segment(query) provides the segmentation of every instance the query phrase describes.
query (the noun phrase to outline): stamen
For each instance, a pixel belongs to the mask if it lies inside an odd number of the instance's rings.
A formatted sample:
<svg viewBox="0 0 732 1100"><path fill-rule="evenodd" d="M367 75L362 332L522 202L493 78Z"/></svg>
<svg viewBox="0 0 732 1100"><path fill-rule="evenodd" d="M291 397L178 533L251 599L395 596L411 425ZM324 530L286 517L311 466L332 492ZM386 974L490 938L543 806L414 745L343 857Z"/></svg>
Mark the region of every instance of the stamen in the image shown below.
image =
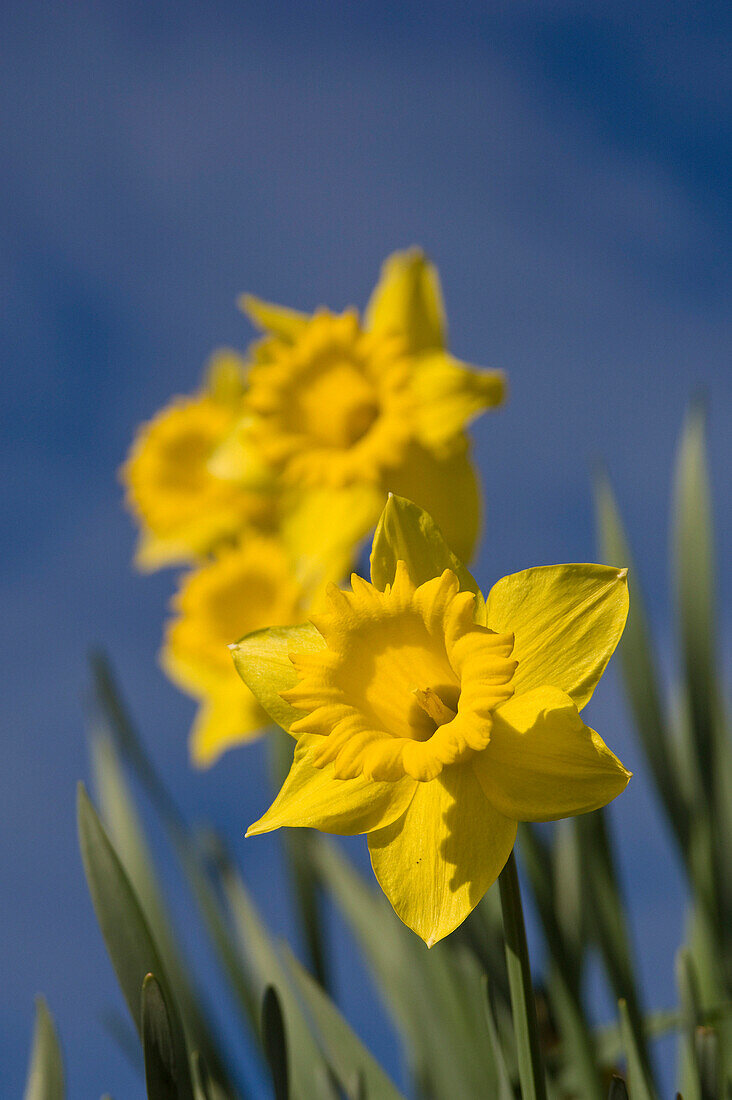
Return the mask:
<svg viewBox="0 0 732 1100"><path fill-rule="evenodd" d="M418 703L431 719L432 718L438 726L452 721L456 716L456 712L446 705L437 692L429 687L423 690L416 688L412 692Z"/></svg>

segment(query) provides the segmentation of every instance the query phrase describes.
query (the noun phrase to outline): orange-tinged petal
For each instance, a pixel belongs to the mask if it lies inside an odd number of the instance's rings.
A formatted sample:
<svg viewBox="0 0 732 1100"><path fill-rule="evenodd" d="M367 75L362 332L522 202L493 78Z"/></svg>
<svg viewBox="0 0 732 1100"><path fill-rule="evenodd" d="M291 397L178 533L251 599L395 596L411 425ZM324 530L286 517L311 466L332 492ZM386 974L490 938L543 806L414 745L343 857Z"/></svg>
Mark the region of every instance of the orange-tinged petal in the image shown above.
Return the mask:
<svg viewBox="0 0 732 1100"><path fill-rule="evenodd" d="M298 741L291 770L275 801L263 817L249 828L247 836L268 832L283 826L299 826L316 828L322 831L344 835L358 834L385 827L405 812L418 785L416 780L406 777L396 782L376 782L361 777L350 779L335 779L333 763L316 768L310 762L322 738L305 735Z"/></svg>
<svg viewBox="0 0 732 1100"><path fill-rule="evenodd" d="M426 258L420 249L413 248L406 251L393 253L383 264L379 281L373 292L365 313L365 326L369 331L380 334L396 334L402 337L409 354L444 347L446 342L446 320L439 279L436 268Z"/></svg>
<svg viewBox="0 0 732 1100"><path fill-rule="evenodd" d="M503 814L523 821L548 821L592 811L604 806L624 790L631 775L594 730L584 725L573 702L564 692L552 687L542 687L510 699L494 711L490 742L484 750L473 757L470 762L487 798Z"/></svg>
<svg viewBox="0 0 732 1100"><path fill-rule="evenodd" d="M580 710L589 700L622 634L628 612L627 570L592 564L572 564L532 568L503 578L494 585L486 599L486 623L496 632L513 632L515 639L513 655L519 662L512 683L517 694L549 684L567 693Z"/></svg>
<svg viewBox="0 0 732 1100"><path fill-rule="evenodd" d="M504 816L488 802L469 764L460 764L447 769L434 781L419 784L407 811L389 826L369 834L369 847L374 873L400 919L431 946L454 930L470 913L502 870L514 844L517 826L515 821Z"/></svg>

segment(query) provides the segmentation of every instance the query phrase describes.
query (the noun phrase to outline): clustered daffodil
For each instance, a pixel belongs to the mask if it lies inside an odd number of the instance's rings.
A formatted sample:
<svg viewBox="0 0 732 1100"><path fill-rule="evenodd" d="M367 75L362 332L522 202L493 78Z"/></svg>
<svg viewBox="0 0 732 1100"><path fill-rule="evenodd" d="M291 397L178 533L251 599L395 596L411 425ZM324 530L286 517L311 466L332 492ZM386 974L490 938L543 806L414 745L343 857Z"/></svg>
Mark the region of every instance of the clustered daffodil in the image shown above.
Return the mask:
<svg viewBox="0 0 732 1100"><path fill-rule="evenodd" d="M275 503L273 493L264 491L262 470L251 461L247 485L215 476L210 467L212 458L242 416L246 364L235 352L223 351L212 356L203 388L194 395L177 397L139 429L121 473L127 504L141 528L135 560L140 569L149 570L172 564L201 559L222 542L236 538L244 529L271 530L275 521Z"/></svg>
<svg viewBox="0 0 732 1100"><path fill-rule="evenodd" d="M307 609L304 591L294 575L293 565L280 543L271 537L252 535L244 543L224 549L209 563L183 577L173 601L174 616L167 626L160 661L172 680L200 702L190 737L190 752L193 763L202 767L211 766L229 747L253 739L269 722L267 715L233 668L227 648L232 638L267 625L291 624L300 620Z"/></svg>
<svg viewBox="0 0 732 1100"><path fill-rule="evenodd" d="M364 491L370 490L369 507L364 509L363 535L375 524L389 491L410 496L432 512L451 546L466 559L472 557L479 527L480 499L466 427L481 411L501 404L506 388L501 371L480 370L457 361L447 350L445 314L437 271L419 250L393 254L387 261L362 319L354 308L338 314L322 309L309 316L244 295L241 307L266 334L253 350L242 419L217 457L217 471L243 484L247 478L240 461L243 440L268 464L284 489L290 489L293 508L307 507L310 492L324 490L321 523L338 524L344 509L349 510L349 489L363 509Z"/></svg>
<svg viewBox="0 0 732 1100"><path fill-rule="evenodd" d="M371 583L354 576L350 593L330 586L323 607L303 626L256 632L231 648L239 673L267 711L297 739L292 768L272 807L249 831L249 836L285 826L307 826L342 834L367 833L373 871L400 918L431 946L463 921L504 867L513 847L518 821L546 821L587 812L605 805L625 788L630 773L580 717L623 631L628 605L626 571L598 565L564 565L530 569L498 581L484 600L469 574L451 552L428 516L409 501L390 499L377 529L371 557Z"/></svg>
<svg viewBox="0 0 732 1100"><path fill-rule="evenodd" d="M162 653L162 665L173 680L200 701L190 743L193 761L202 767L262 726L263 713L232 673L223 647L247 629L293 621L309 607L312 596L327 581L344 577L352 566L361 540L374 525L391 489L422 502L437 517L452 547L469 558L478 534L481 504L466 428L476 414L503 401L504 383L502 372L478 370L458 362L447 352L445 315L437 272L418 249L390 256L362 319L353 308L338 315L324 309L309 315L244 296L242 307L264 335L244 356L225 350L212 356L202 388L194 394L176 398L139 429L121 473L128 505L140 529L135 563L145 571L183 562L198 566L181 583Z"/></svg>

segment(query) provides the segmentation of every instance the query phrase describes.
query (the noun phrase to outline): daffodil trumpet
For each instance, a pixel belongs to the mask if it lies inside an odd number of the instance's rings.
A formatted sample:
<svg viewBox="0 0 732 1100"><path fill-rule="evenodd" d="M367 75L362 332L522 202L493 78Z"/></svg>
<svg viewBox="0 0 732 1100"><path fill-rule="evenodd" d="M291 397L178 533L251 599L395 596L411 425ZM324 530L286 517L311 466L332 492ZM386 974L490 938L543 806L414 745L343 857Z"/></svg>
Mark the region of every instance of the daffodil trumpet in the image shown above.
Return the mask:
<svg viewBox="0 0 732 1100"><path fill-rule="evenodd" d="M248 836L286 826L306 826L341 834L367 833L373 871L399 917L430 946L457 928L496 879L512 851L519 821L549 821L590 811L605 805L625 788L631 774L580 716L622 634L628 607L626 570L597 565L563 565L526 570L498 581L483 600L472 577L448 547L431 518L411 502L391 496L377 528L371 555L371 582L354 575L350 592L330 585L320 608L304 626L257 631L231 647L238 671L262 706L296 739L292 769L271 808L249 829Z"/></svg>

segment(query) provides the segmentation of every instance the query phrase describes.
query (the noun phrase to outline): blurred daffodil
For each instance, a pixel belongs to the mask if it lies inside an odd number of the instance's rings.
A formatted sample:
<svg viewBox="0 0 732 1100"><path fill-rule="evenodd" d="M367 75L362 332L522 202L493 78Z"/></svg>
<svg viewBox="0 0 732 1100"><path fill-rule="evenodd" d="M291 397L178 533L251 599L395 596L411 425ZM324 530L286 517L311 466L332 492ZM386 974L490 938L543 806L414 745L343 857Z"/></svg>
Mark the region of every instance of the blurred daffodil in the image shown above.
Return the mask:
<svg viewBox="0 0 732 1100"><path fill-rule="evenodd" d="M128 506L139 523L140 533L136 556L137 566L146 570L199 558L225 539L236 537L247 527L269 530L276 519L273 493L266 491L261 467L250 457L247 468L247 486L217 476L210 466L211 458L243 413L244 363L235 352L222 351L212 357L204 386L196 395L176 398L139 430L121 472ZM246 466L243 454L239 461Z"/></svg>
<svg viewBox="0 0 732 1100"><path fill-rule="evenodd" d="M245 402L247 414L217 455L217 471L242 481L240 457L242 435L293 491L291 499L297 509L310 489L371 491L370 508L363 534L375 523L389 491L410 495L434 515L450 545L466 559L472 556L479 528L480 498L465 428L480 413L503 402L505 386L502 372L475 369L458 361L447 352L445 315L437 272L420 251L415 249L389 257L362 320L354 309L338 315L323 309L310 316L244 296L241 306L266 335L253 350ZM337 523L341 506L322 518Z"/></svg>
<svg viewBox="0 0 732 1100"><path fill-rule="evenodd" d="M460 924L498 876L513 847L518 821L546 821L587 812L605 805L625 788L630 774L579 714L593 691L623 631L628 605L626 571L598 565L565 565L530 569L499 581L484 600L469 573L448 548L429 516L408 501L390 498L377 529L371 557L372 583L354 576L350 593L330 586L323 608L304 627L252 634L232 649L239 672L274 718L297 739L292 769L272 807L248 832L253 835L284 826L308 826L335 833L367 833L373 871L400 918L431 946Z"/></svg>
<svg viewBox="0 0 732 1100"><path fill-rule="evenodd" d="M288 624L299 621L305 610L302 588L295 579L291 561L278 541L269 537L250 535L242 544L224 549L215 559L184 576L173 600L174 617L168 624L160 660L164 669L177 685L200 701L190 738L191 759L196 766L207 767L214 763L222 753L233 746L253 739L269 722L269 718L252 693L236 674L227 647L236 637L267 625Z"/></svg>

